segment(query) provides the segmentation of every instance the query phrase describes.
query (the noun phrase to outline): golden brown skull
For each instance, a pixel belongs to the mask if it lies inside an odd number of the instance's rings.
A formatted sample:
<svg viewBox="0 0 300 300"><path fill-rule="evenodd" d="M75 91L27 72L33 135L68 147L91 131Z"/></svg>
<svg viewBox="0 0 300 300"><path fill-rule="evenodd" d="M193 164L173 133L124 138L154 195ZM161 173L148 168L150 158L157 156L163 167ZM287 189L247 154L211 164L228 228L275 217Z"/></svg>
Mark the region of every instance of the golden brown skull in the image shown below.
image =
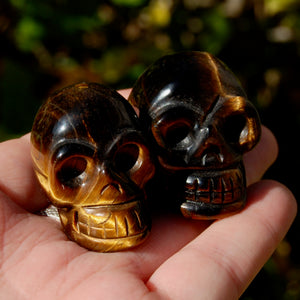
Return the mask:
<svg viewBox="0 0 300 300"><path fill-rule="evenodd" d="M238 81L229 69L221 62L210 54L202 52L184 52L163 57L156 62L143 73L136 83L129 98L130 102L140 110L140 120L157 157L159 169L157 182L163 182L159 190L165 189L165 194L162 198L163 204L168 197L174 203L178 202L184 216L196 219L220 218L238 211L245 205L246 197L246 186L242 155L253 148L259 140L260 134L260 123L258 115L254 107L248 100Z"/></svg>
<svg viewBox="0 0 300 300"><path fill-rule="evenodd" d="M149 152L141 133L138 129L137 117L129 103L115 91L101 85L93 83L89 84L81 83L66 88L52 95L40 109L34 121L31 138L32 144L32 154L35 170L38 178L53 204L57 207L64 230L70 239L89 249L102 252L122 250L135 246L144 241L150 230L150 220L145 204L144 186L154 173L154 167L149 156Z"/></svg>

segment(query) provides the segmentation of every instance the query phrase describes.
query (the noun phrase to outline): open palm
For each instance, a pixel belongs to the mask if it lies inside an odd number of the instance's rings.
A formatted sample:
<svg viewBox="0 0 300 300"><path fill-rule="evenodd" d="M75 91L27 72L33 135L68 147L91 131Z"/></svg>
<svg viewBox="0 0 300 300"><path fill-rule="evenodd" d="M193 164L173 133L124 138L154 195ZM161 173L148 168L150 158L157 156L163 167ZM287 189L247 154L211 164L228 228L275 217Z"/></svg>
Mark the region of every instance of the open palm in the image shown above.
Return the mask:
<svg viewBox="0 0 300 300"><path fill-rule="evenodd" d="M270 131L263 127L262 140L254 150L245 156L245 163L249 187L247 207L239 214L215 222L186 220L180 215L154 215L151 236L144 244L130 251L111 253L97 253L89 251L68 240L61 229L60 224L49 218L32 213L46 207L48 203L35 178L31 163L29 135L0 144L0 299L221 299L235 299L239 297L272 253L287 231L296 213L296 203L294 197L284 186L272 181L258 181L276 157L277 153L276 141Z"/></svg>

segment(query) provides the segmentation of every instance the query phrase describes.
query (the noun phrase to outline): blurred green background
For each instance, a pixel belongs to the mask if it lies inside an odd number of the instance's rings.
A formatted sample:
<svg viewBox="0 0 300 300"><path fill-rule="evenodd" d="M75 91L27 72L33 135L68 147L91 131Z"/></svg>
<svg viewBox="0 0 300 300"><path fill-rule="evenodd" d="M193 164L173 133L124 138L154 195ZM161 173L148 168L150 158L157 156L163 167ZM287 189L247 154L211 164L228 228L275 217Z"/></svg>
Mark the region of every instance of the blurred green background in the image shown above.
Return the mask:
<svg viewBox="0 0 300 300"><path fill-rule="evenodd" d="M30 131L34 116L38 108L47 95L54 90L79 81L94 81L108 85L117 89L130 87L145 68L159 57L171 52L185 50L197 50L208 51L216 55L226 63L240 79L249 97L258 108L263 123L273 130L278 139L280 152L278 160L265 176L281 181L291 189L299 199L299 171L300 167L299 148L300 114L300 2L296 0L160 0L113 0L109 1L33 0L1 0L0 7L0 141L15 137ZM242 299L300 299L300 222L298 218L285 239L242 297Z"/></svg>

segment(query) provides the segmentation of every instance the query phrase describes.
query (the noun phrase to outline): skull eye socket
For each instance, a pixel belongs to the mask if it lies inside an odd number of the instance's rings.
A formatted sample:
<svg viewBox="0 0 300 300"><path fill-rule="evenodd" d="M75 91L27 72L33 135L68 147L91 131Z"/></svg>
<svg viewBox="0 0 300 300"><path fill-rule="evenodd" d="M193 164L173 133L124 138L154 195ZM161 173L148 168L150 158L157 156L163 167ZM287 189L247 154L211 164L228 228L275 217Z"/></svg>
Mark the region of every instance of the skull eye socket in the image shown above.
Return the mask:
<svg viewBox="0 0 300 300"><path fill-rule="evenodd" d="M134 144L128 144L121 146L116 153L114 157L114 161L115 167L119 172L129 172L135 165L138 160L139 156L139 149L138 145Z"/></svg>
<svg viewBox="0 0 300 300"><path fill-rule="evenodd" d="M71 188L75 188L81 185L84 178L85 173L87 166L87 162L85 158L78 156L79 157L76 156L68 158L62 162L56 174L57 178L63 185Z"/></svg>
<svg viewBox="0 0 300 300"><path fill-rule="evenodd" d="M187 122L183 120L181 120L174 123L173 123L166 127L166 128L163 134L165 142L168 146L172 148L184 141L188 136L190 132L191 128L191 125Z"/></svg>
<svg viewBox="0 0 300 300"><path fill-rule="evenodd" d="M244 137L247 133L247 121L244 115L239 114L237 115L228 116L225 120L224 124L223 125L223 135L226 141L234 145L239 145L240 143L241 138L245 138Z"/></svg>
<svg viewBox="0 0 300 300"><path fill-rule="evenodd" d="M194 111L188 108L184 107L175 107L177 108L170 109L166 111L159 116L153 121L152 130L153 135L156 141L161 147L179 151L184 150L191 144L193 140L193 136L198 125L197 120L197 116Z"/></svg>

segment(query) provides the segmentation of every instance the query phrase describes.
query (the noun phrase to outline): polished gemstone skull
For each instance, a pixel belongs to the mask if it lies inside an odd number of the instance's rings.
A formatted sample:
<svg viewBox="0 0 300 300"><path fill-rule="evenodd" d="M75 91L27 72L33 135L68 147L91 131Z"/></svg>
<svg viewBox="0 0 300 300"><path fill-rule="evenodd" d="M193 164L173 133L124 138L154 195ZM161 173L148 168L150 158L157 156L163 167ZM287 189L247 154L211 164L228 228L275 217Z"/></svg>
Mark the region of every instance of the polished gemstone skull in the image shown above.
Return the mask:
<svg viewBox="0 0 300 300"><path fill-rule="evenodd" d="M33 126L31 135L33 164L38 178L53 205L57 207L63 228L68 237L88 249L103 252L127 249L137 245L144 241L150 230L150 219L145 202L145 185L154 173L154 166L144 139L140 131L137 117L132 107L120 94L110 88L94 83L81 83L63 89L55 93L42 105L37 114Z"/></svg>
<svg viewBox="0 0 300 300"><path fill-rule="evenodd" d="M257 143L260 137L260 122L256 109L248 100L239 82L230 70L219 60L210 54L203 52L184 52L165 56L159 59L144 72L137 81L129 97L129 102L139 109L139 116L143 129L149 140L157 159L157 184L162 183L157 194L164 193L160 200L162 205L166 202L180 206L182 214L186 217L196 219L208 219L221 218L237 212L244 207L246 199L246 181L242 158L243 154L253 148Z"/></svg>

